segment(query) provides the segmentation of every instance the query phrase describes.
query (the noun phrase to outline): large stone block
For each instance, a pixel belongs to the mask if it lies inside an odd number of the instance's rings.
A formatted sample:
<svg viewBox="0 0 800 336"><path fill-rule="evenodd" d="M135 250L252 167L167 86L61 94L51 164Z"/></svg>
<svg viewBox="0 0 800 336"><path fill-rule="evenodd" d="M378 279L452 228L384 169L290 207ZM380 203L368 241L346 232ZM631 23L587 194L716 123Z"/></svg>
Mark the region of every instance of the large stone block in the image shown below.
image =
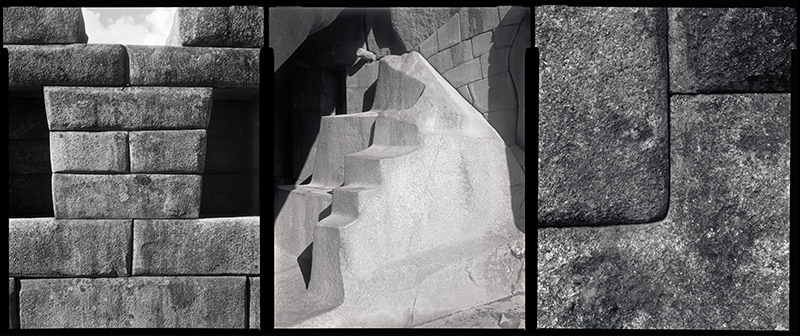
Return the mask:
<svg viewBox="0 0 800 336"><path fill-rule="evenodd" d="M200 175L129 174L119 175L60 174L53 174L52 179L55 218L198 218L201 198L201 185L202 179Z"/></svg>
<svg viewBox="0 0 800 336"><path fill-rule="evenodd" d="M133 275L198 275L221 274L260 274L260 266L259 217L234 217L230 218L209 218L190 220L134 220L133 257Z"/></svg>
<svg viewBox="0 0 800 336"><path fill-rule="evenodd" d="M665 39L667 20L666 10L662 8L609 8L554 6L535 7L535 40L540 51L539 70L539 104L538 225L562 225L646 223L663 218L667 210L669 185L667 47Z"/></svg>
<svg viewBox="0 0 800 336"><path fill-rule="evenodd" d="M457 66L473 58L472 47L471 40L465 40L455 45L450 49L451 51L452 61L454 66Z"/></svg>
<svg viewBox="0 0 800 336"><path fill-rule="evenodd" d="M537 325L541 328L721 329L738 330L788 330L790 321L790 239L790 137L791 99L789 94L728 94L724 95L672 95L670 140L671 164L670 208L665 220L652 224L599 227L538 228L538 304Z"/></svg>
<svg viewBox="0 0 800 336"><path fill-rule="evenodd" d="M428 37L432 35L436 35L437 30L448 23L454 15L458 12L459 8L437 8L415 7L393 7L388 9L390 16L389 20L401 47L406 50L399 50L400 53L410 51ZM438 45L439 50L445 49L440 45ZM454 27L458 30L458 24ZM373 13L367 13L368 16ZM453 40L450 37L448 41Z"/></svg>
<svg viewBox="0 0 800 336"><path fill-rule="evenodd" d="M468 85L470 91L473 99L473 105L482 113L511 109L515 109L517 102L515 88L510 75L508 72L502 72L494 76L479 80Z"/></svg>
<svg viewBox="0 0 800 336"><path fill-rule="evenodd" d="M167 45L176 46L260 48L264 46L264 7L230 6L232 7L181 7L176 10L173 26L167 39Z"/></svg>
<svg viewBox="0 0 800 336"><path fill-rule="evenodd" d="M788 7L766 7L762 8L669 8L670 91L678 93L745 92L789 92L791 88L791 50L796 49L797 31L796 9Z"/></svg>
<svg viewBox="0 0 800 336"><path fill-rule="evenodd" d="M310 35L326 27L337 18L343 8L313 8L296 6L298 7L273 7L269 8L269 47L273 49L275 53L274 62L274 73L285 62L306 39Z"/></svg>
<svg viewBox="0 0 800 336"><path fill-rule="evenodd" d="M40 328L244 328L246 319L245 277L148 277L48 279L21 279L20 301L20 326L27 329Z"/></svg>
<svg viewBox="0 0 800 336"><path fill-rule="evenodd" d="M193 173L200 174L204 171L206 152L206 130L166 130L164 131L145 131L129 132L130 142L130 169L132 173Z"/></svg>
<svg viewBox="0 0 800 336"><path fill-rule="evenodd" d="M129 276L127 266L130 259L131 220L104 220L100 219L68 220L49 218L10 218L8 227L9 241L9 275L23 277L111 276Z"/></svg>
<svg viewBox="0 0 800 336"><path fill-rule="evenodd" d="M44 94L49 130L127 130L204 128L208 126L212 102L212 88L143 87L110 88L92 87L44 87Z"/></svg>
<svg viewBox="0 0 800 336"><path fill-rule="evenodd" d="M450 49L446 49L428 58L428 61L438 72L443 73L453 68L452 58Z"/></svg>
<svg viewBox="0 0 800 336"><path fill-rule="evenodd" d="M8 325L9 329L18 329L19 325L17 303L16 284L14 278L8 278L8 299L9 307L8 305L9 319L9 323Z"/></svg>
<svg viewBox="0 0 800 336"><path fill-rule="evenodd" d="M96 172L121 173L128 172L129 159L128 146L128 132L50 132L50 155L52 166L52 172L58 173L79 172Z"/></svg>
<svg viewBox="0 0 800 336"><path fill-rule="evenodd" d="M27 217L32 216L53 217L53 210L51 183L51 174L41 175L8 175L8 209L10 217Z"/></svg>
<svg viewBox="0 0 800 336"><path fill-rule="evenodd" d="M499 12L497 7L480 7L470 8L465 7L459 12L460 20L461 38L466 39L495 28L500 24Z"/></svg>
<svg viewBox="0 0 800 336"><path fill-rule="evenodd" d="M473 48L472 52L475 57L482 55L490 51L494 46L494 36L492 31L484 33L474 37L470 40Z"/></svg>
<svg viewBox="0 0 800 336"><path fill-rule="evenodd" d="M51 172L50 163L48 140L14 140L8 140L8 174L47 174Z"/></svg>
<svg viewBox="0 0 800 336"><path fill-rule="evenodd" d="M474 58L445 72L441 75L454 87L460 87L481 79L481 66L479 58Z"/></svg>
<svg viewBox="0 0 800 336"><path fill-rule="evenodd" d="M459 25L459 18L458 14L454 14L445 24L438 28L437 32L436 32L439 51L442 51L462 41L461 35L461 31Z"/></svg>
<svg viewBox="0 0 800 336"><path fill-rule="evenodd" d="M48 139L47 117L45 111L44 101L41 97L35 98L13 97L8 97L8 139Z"/></svg>
<svg viewBox="0 0 800 336"><path fill-rule="evenodd" d="M260 49L252 48L221 48L199 47L188 48L168 46L157 46L127 45L127 49L130 62L130 84L142 86L204 86L218 88L258 88L260 79Z"/></svg>
<svg viewBox="0 0 800 336"><path fill-rule="evenodd" d="M81 9L76 7L68 8L24 7L3 7L3 44L28 44L32 45L45 44L60 44L85 43L89 40L85 30Z"/></svg>
<svg viewBox="0 0 800 336"><path fill-rule="evenodd" d="M8 86L10 91L39 91L44 86L60 85L77 86L123 86L126 82L127 59L126 47L118 44L71 44L67 45L4 45L8 50L9 59Z"/></svg>
<svg viewBox="0 0 800 336"><path fill-rule="evenodd" d="M251 329L260 329L260 319L261 315L260 310L260 277L249 277L250 285L250 290L249 327Z"/></svg>

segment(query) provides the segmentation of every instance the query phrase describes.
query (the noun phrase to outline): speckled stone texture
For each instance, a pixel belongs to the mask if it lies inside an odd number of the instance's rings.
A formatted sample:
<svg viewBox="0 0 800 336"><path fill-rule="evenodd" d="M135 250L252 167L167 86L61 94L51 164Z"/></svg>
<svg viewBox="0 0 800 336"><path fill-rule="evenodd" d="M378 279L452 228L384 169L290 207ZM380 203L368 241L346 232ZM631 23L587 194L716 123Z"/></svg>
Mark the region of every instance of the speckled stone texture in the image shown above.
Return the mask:
<svg viewBox="0 0 800 336"><path fill-rule="evenodd" d="M264 7L231 6L231 7L179 7L175 14L173 26L167 40L167 45L179 46L230 47L261 48L264 44Z"/></svg>
<svg viewBox="0 0 800 336"><path fill-rule="evenodd" d="M8 301L9 305L8 309L9 315L9 329L16 329L19 327L18 320L17 303L16 286L14 278L8 278Z"/></svg>
<svg viewBox="0 0 800 336"><path fill-rule="evenodd" d="M732 329L787 330L789 326L789 252L790 98L788 94L744 94L728 95L673 96L671 102L671 197L669 215L662 221L650 224L601 227L540 228L538 232L537 327L547 328Z"/></svg>
<svg viewBox="0 0 800 336"><path fill-rule="evenodd" d="M796 11L789 7L766 7L762 8L669 8L670 87L670 91L680 93L745 92L789 92L791 88L790 78L791 68L791 50L796 48Z"/></svg>
<svg viewBox="0 0 800 336"><path fill-rule="evenodd" d="M106 172L123 173L129 171L128 132L50 132L50 142L49 147L52 172Z"/></svg>
<svg viewBox="0 0 800 336"><path fill-rule="evenodd" d="M126 81L125 75L127 67L128 59L125 46L117 44L70 44L66 45L4 45L8 50L8 86L10 91L37 91L48 85L62 85L79 86L83 85L100 86L123 86Z"/></svg>
<svg viewBox="0 0 800 336"><path fill-rule="evenodd" d="M665 8L647 8L542 6L535 8L535 40L540 51L539 70L539 101L538 222L540 226L563 225L595 225L651 222L663 218L667 210L669 184L667 66L667 14Z"/></svg>
<svg viewBox="0 0 800 336"><path fill-rule="evenodd" d="M232 48L190 47L127 45L127 49L130 62L130 84L136 86L202 86L220 88L258 88L260 79L259 65L260 49L256 48Z"/></svg>
<svg viewBox="0 0 800 336"><path fill-rule="evenodd" d="M80 8L14 7L4 7L2 13L3 21L3 44L60 44L85 43L89 40L85 32L84 22Z"/></svg>
<svg viewBox="0 0 800 336"><path fill-rule="evenodd" d="M252 329L260 329L260 319L261 315L260 308L260 277L249 277L250 285L250 289L249 328Z"/></svg>
<svg viewBox="0 0 800 336"><path fill-rule="evenodd" d="M206 130L166 130L164 131L147 131L129 132L130 142L130 170L134 173L203 173L206 153Z"/></svg>

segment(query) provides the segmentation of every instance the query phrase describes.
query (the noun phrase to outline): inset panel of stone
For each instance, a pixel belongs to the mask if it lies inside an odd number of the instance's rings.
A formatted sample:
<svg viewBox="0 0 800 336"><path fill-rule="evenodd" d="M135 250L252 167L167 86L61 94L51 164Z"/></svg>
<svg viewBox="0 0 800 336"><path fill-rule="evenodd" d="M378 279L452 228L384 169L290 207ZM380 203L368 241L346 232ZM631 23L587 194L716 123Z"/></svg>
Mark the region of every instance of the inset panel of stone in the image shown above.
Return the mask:
<svg viewBox="0 0 800 336"><path fill-rule="evenodd" d="M119 173L128 172L128 132L50 132L50 155L52 167L52 172L58 173L67 172L96 172Z"/></svg>
<svg viewBox="0 0 800 336"><path fill-rule="evenodd" d="M167 45L175 46L261 48L264 44L264 7L230 6L232 7L181 7L177 9L170 34L167 39Z"/></svg>
<svg viewBox="0 0 800 336"><path fill-rule="evenodd" d="M89 40L86 34L81 8L16 7L4 7L2 12L3 20L3 44L62 44L85 43Z"/></svg>
<svg viewBox="0 0 800 336"><path fill-rule="evenodd" d="M645 223L664 218L668 205L669 176L668 129L667 11L663 8L649 8L541 6L535 8L535 40L540 51L539 68L539 101L538 222L539 226L602 225Z"/></svg>
<svg viewBox="0 0 800 336"><path fill-rule="evenodd" d="M796 10L789 7L764 7L762 8L669 8L670 91L677 93L752 92L789 92L791 88L791 50L796 48Z"/></svg>
<svg viewBox="0 0 800 336"><path fill-rule="evenodd" d="M29 328L244 328L247 317L245 311L246 277L213 277L147 277L47 279L22 279L19 296L20 308L20 328Z"/></svg>
<svg viewBox="0 0 800 336"><path fill-rule="evenodd" d="M206 149L206 130L169 130L167 131L142 131L129 133L130 143L131 173L202 173L204 169Z"/></svg>
<svg viewBox="0 0 800 336"><path fill-rule="evenodd" d="M8 86L10 91L36 91L41 90L43 86L55 86L59 85L76 86L121 86L126 84L126 73L128 58L125 46L117 44L69 44L67 45L4 45L8 50Z"/></svg>

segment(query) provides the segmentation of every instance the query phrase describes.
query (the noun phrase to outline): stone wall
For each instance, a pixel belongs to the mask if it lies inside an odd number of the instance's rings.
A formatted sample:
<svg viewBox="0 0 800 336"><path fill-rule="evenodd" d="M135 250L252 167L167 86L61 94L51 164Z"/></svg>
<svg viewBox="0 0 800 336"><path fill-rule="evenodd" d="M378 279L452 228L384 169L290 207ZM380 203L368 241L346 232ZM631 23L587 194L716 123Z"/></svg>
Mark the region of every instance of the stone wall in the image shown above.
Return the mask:
<svg viewBox="0 0 800 336"><path fill-rule="evenodd" d="M9 132L9 317L10 328L260 328L259 157L259 119L260 49L263 45L263 7L178 8L167 46L87 44L80 8L3 8L3 42L9 56L8 98Z"/></svg>

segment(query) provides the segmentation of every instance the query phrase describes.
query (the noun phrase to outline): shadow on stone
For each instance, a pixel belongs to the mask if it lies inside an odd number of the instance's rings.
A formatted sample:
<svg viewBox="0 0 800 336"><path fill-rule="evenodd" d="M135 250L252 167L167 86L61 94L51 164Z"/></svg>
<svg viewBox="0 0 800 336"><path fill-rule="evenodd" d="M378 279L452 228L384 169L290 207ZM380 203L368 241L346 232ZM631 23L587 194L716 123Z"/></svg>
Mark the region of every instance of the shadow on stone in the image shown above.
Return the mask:
<svg viewBox="0 0 800 336"><path fill-rule="evenodd" d="M297 259L298 265L303 276L306 288L307 290L309 284L311 272L312 263L313 241L300 255ZM329 211L330 207L325 210Z"/></svg>

